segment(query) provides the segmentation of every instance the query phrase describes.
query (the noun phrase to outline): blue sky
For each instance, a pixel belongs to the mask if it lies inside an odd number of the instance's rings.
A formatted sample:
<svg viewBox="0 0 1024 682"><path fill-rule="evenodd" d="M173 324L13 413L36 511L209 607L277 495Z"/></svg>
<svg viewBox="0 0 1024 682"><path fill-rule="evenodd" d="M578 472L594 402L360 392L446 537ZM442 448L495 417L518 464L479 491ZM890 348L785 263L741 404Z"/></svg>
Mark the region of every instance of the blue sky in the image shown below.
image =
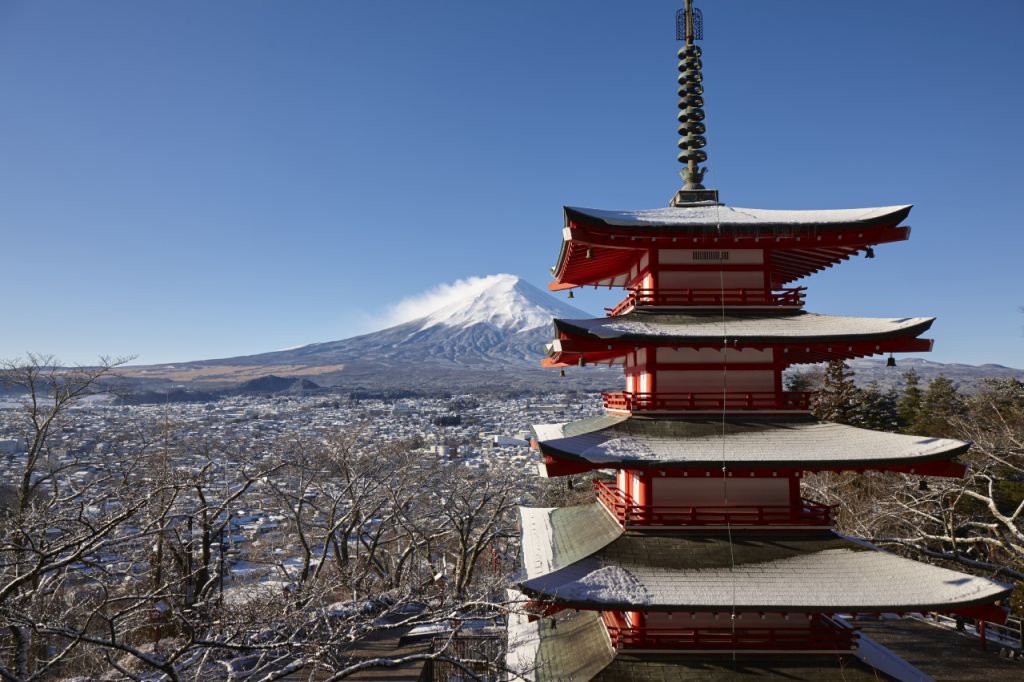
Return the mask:
<svg viewBox="0 0 1024 682"><path fill-rule="evenodd" d="M188 0L0 1L0 359L36 350L83 363L101 354L134 354L142 364L237 355L350 336L370 329L392 304L436 285L469 276L511 271L542 287L559 248L562 204L612 208L664 206L676 188L674 2L609 0L438 1ZM877 259L852 261L810 279L809 310L856 315L936 315L934 360L1024 366L1024 208L1024 137L1021 133L1024 6L1022 2L697 0L705 15L704 56L710 169L707 180L729 205L768 208L833 208L913 203L911 241L879 248ZM573 302L597 312L610 298L591 293Z"/></svg>

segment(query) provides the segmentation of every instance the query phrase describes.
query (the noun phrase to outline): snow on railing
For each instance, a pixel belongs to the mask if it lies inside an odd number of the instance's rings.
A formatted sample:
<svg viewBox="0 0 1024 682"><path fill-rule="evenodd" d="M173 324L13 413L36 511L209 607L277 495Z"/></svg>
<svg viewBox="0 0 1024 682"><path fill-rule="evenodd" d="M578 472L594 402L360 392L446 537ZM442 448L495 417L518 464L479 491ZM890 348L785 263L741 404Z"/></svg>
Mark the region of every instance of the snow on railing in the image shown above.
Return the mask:
<svg viewBox="0 0 1024 682"><path fill-rule="evenodd" d="M803 306L806 287L797 287L774 291L760 288L714 289L689 289L639 288L631 289L624 300L612 308L605 308L609 316L619 315L639 307L715 307L719 306L798 307Z"/></svg>
<svg viewBox="0 0 1024 682"><path fill-rule="evenodd" d="M1008 618L1004 625L985 621L984 628L984 639L989 643L1014 649L1018 651L1024 651L1024 622L1015 618ZM981 638L982 634L976 620L964 618L958 618L947 615L933 612L931 613L912 616L913 618L948 629L958 630L966 634Z"/></svg>
<svg viewBox="0 0 1024 682"><path fill-rule="evenodd" d="M809 411L813 392L785 392L681 392L612 392L602 393L604 408L611 410L632 412L655 411L680 411L703 410L754 410Z"/></svg>
<svg viewBox="0 0 1024 682"><path fill-rule="evenodd" d="M602 612L602 618L607 628L614 648L619 651L635 649L683 652L689 649L698 651L717 650L778 650L828 653L838 651L848 651L853 649L859 635L854 629L825 616L817 616L809 620L806 627L771 628L767 627L722 627L718 628L700 627L689 627L657 628L629 626L610 612Z"/></svg>
<svg viewBox="0 0 1024 682"><path fill-rule="evenodd" d="M614 484L601 481L593 481L599 501L625 526L770 526L774 525L787 526L830 527L832 523L831 510L837 505L829 506L803 498L799 507L784 505L742 506L738 505L722 506L707 505L693 506L638 505Z"/></svg>

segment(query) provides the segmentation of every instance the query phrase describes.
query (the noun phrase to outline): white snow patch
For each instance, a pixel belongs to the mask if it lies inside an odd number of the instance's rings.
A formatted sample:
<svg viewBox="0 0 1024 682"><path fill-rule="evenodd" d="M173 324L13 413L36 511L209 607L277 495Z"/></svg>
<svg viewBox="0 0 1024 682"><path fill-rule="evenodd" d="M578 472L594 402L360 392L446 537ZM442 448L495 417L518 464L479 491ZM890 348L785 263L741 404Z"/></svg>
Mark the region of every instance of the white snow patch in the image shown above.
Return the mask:
<svg viewBox="0 0 1024 682"><path fill-rule="evenodd" d="M522 530L521 550L523 561L523 565L528 579L545 574L555 569L553 551L553 538L554 530L551 523L551 514L556 508L541 508L519 507Z"/></svg>
<svg viewBox="0 0 1024 682"><path fill-rule="evenodd" d="M578 580L559 588L558 596L565 599L593 600L602 602L643 604L649 601L650 595L642 583L629 571L619 566L611 565L594 570Z"/></svg>

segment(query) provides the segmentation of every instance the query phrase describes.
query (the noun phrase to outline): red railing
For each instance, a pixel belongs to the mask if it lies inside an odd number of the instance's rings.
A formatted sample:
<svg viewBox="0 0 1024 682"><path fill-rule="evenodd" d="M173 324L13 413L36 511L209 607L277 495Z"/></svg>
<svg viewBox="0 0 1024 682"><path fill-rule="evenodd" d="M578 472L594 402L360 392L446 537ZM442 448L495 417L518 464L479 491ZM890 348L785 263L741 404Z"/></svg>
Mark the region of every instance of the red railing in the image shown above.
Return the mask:
<svg viewBox="0 0 1024 682"><path fill-rule="evenodd" d="M624 625L611 614L603 611L602 616L616 650L640 649L669 651L746 650L833 651L844 651L853 649L858 635L855 630L824 616L819 616L809 622L808 627L776 628L725 627L721 628L638 628Z"/></svg>
<svg viewBox="0 0 1024 682"><path fill-rule="evenodd" d="M798 307L803 305L806 286L773 291L759 288L719 289L662 289L638 288L629 290L626 298L614 307L605 309L610 317L622 314L635 307L688 307L745 306Z"/></svg>
<svg viewBox="0 0 1024 682"><path fill-rule="evenodd" d="M651 505L638 505L613 484L600 481L594 481L599 501L626 527L634 526L774 526L830 527L832 523L831 512L834 507L802 498L800 506L779 505L681 506Z"/></svg>
<svg viewBox="0 0 1024 682"><path fill-rule="evenodd" d="M771 392L706 392L692 393L659 392L655 393L643 392L616 392L602 393L605 409L633 412L677 410L719 410L724 409L757 410L809 411L813 392L798 392L786 391L781 393Z"/></svg>

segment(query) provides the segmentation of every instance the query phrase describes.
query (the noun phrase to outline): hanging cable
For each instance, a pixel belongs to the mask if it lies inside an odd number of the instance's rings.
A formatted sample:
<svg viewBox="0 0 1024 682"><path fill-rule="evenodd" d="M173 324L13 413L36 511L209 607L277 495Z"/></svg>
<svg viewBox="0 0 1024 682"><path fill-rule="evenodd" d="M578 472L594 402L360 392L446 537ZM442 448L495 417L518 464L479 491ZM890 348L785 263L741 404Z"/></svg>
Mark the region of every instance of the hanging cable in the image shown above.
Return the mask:
<svg viewBox="0 0 1024 682"><path fill-rule="evenodd" d="M720 282L720 308L723 340L722 345L722 387L720 440L721 444L721 459L722 489L730 563L731 590L730 629L732 641L732 659L734 672L737 664L736 641L736 621L737 585L736 581L734 549L729 508L726 432L727 399L728 345L729 341L725 299L724 270L719 268ZM721 239L720 204L715 202L716 218L716 233Z"/></svg>

